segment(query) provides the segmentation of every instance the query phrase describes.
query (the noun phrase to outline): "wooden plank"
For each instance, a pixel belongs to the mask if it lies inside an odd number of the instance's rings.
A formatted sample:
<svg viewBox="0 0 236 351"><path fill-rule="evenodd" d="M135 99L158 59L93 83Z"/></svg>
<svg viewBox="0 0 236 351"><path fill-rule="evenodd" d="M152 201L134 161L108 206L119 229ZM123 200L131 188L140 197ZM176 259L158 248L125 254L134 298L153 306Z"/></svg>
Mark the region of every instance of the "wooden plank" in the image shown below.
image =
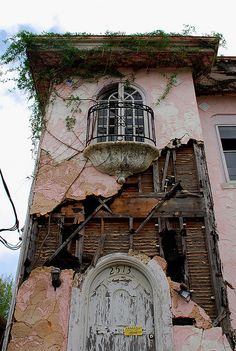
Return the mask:
<svg viewBox="0 0 236 351"><path fill-rule="evenodd" d="M139 234L138 233L143 227L150 219L157 210L158 209L167 201L173 196L175 195L176 191L180 188L181 188L179 181L178 183L176 183L168 193L166 193L165 197L153 208L146 218L140 225L137 229L136 228L135 234Z"/></svg>
<svg viewBox="0 0 236 351"><path fill-rule="evenodd" d="M162 180L161 191L165 191L165 186L167 174L169 164L170 154L170 150L168 150L166 154L165 165L164 164L163 176Z"/></svg>
<svg viewBox="0 0 236 351"><path fill-rule="evenodd" d="M151 197L143 197L135 196L127 198L117 197L113 203L110 207L115 215L125 215L142 218L147 216L154 206L158 204L163 198L158 196L150 198ZM178 215L178 213L184 212L188 214L187 216L191 216L195 215L200 217L204 216L205 210L204 198L192 197L183 198L179 197L176 197L171 199L163 205L160 211L157 210L157 213L161 213L162 216L166 212L168 216L172 214Z"/></svg>
<svg viewBox="0 0 236 351"><path fill-rule="evenodd" d="M81 235L79 239L77 240L78 246L77 251L78 249L77 253L77 256L81 265L82 265L83 259L84 242L84 228L83 228L80 233Z"/></svg>
<svg viewBox="0 0 236 351"><path fill-rule="evenodd" d="M133 250L133 235L134 231L133 222L133 217L130 217L129 220L129 234L130 232L129 237L129 249L132 250Z"/></svg>
<svg viewBox="0 0 236 351"><path fill-rule="evenodd" d="M174 149L172 149L172 157L173 167L173 171L174 179L177 180L177 176L176 163L176 150Z"/></svg>
<svg viewBox="0 0 236 351"><path fill-rule="evenodd" d="M179 218L180 230L181 237L182 251L183 256L186 258L187 252L186 239L186 223L184 223L183 217L180 216ZM184 283L187 285L188 289L190 285L189 278L189 270L187 258L186 260L185 258L184 263Z"/></svg>
<svg viewBox="0 0 236 351"><path fill-rule="evenodd" d="M160 183L159 170L158 161L154 161L153 166L153 189L155 193L156 193L160 192Z"/></svg>

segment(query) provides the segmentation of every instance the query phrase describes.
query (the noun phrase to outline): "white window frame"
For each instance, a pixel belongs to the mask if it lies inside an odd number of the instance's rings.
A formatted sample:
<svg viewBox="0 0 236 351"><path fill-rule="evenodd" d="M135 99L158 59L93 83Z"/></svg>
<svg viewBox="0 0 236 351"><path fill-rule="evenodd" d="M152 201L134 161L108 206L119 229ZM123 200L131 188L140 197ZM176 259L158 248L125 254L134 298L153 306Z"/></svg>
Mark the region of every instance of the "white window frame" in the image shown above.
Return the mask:
<svg viewBox="0 0 236 351"><path fill-rule="evenodd" d="M219 127L235 127L236 129L236 124L231 124L233 123L227 124L228 123L223 123L221 124L217 124L216 126L216 130L218 141L218 142L220 149L221 158L225 175L226 181L228 183L232 183L236 184L236 180L231 180L229 176L228 168L226 162L225 156L223 148L220 134ZM235 151L236 153L236 148Z"/></svg>

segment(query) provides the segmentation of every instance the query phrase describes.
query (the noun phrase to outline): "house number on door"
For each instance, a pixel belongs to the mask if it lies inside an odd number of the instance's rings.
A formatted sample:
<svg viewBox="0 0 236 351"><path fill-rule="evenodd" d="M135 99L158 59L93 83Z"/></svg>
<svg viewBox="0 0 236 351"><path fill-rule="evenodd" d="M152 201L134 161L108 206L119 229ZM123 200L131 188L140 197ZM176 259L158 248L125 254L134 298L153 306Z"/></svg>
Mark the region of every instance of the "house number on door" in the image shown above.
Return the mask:
<svg viewBox="0 0 236 351"><path fill-rule="evenodd" d="M130 266L122 265L117 265L110 268L110 273L109 273L110 275L117 274L125 274L129 275L131 272L131 268Z"/></svg>

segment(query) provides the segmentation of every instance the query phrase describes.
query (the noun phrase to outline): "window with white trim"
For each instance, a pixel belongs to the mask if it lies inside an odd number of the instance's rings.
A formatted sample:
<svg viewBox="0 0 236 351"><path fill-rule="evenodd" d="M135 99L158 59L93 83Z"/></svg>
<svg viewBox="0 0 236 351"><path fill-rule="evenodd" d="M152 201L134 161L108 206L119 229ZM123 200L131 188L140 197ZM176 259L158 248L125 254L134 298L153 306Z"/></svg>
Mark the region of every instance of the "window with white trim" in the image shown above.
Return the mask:
<svg viewBox="0 0 236 351"><path fill-rule="evenodd" d="M217 126L219 135L221 142L222 151L224 156L224 159L223 159L227 177L229 181L236 181L236 125L219 125Z"/></svg>

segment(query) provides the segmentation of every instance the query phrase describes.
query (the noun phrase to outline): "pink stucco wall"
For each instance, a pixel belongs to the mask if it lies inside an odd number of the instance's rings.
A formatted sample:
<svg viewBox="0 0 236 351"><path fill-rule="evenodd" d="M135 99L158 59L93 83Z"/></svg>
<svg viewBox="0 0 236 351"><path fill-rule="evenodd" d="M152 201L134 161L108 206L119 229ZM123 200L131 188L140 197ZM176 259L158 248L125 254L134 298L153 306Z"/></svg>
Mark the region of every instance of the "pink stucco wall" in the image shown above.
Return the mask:
<svg viewBox="0 0 236 351"><path fill-rule="evenodd" d="M174 350L177 351L230 351L231 348L224 334L223 336L221 327L217 327L205 330L196 328L191 326L173 326L174 346Z"/></svg>
<svg viewBox="0 0 236 351"><path fill-rule="evenodd" d="M203 131L205 148L209 174L213 196L215 213L219 238L219 243L220 255L223 267L223 276L227 283L232 325L236 330L236 241L236 182L227 182L223 164L219 141L217 137L216 128L217 124L236 124L236 100L234 96L229 97L225 96L216 96L214 97L204 97L198 98L198 105L208 104L203 106L206 111L199 108L200 115Z"/></svg>
<svg viewBox="0 0 236 351"><path fill-rule="evenodd" d="M105 86L115 82L128 80L143 92L144 102L154 110L157 141L157 148L161 151L172 139L179 138L183 144L191 138L202 140L202 134L194 90L192 75L189 70L182 70L176 71L176 82L164 100L157 104L158 98L164 93L168 83L168 79L175 71L153 70L142 70L138 72L123 71L124 78L106 78L96 81L86 82L75 80L74 84L69 82L57 87L57 94L52 96L51 103L48 107L46 116L47 122L46 129L41 140L41 155L35 184L33 205L30 212L44 214L51 211L62 201L66 199L73 199L80 200L91 194L101 195L106 197L114 194L121 188L116 182L116 178L101 173L94 168L89 161L84 158L82 152L85 146L87 115L89 107L95 104L98 93ZM67 98L72 95L81 99L78 108L74 115L76 122L72 131L66 130L66 117L71 114Z"/></svg>
<svg viewBox="0 0 236 351"><path fill-rule="evenodd" d="M177 72L177 81L165 99L158 106L157 101L164 91L168 81L166 77L171 75L173 71L164 71L150 70L149 72L143 71L136 72L133 84L143 92L146 104L154 110L157 141L157 148L161 150L173 139L178 138L185 142L192 138L198 140L204 140L211 184L214 200L216 218L219 235L219 246L223 269L224 278L228 283L228 292L232 323L236 329L236 274L236 242L235 238L236 226L236 184L226 182L219 146L214 125L218 122L219 117L211 117L217 114L227 114L227 120L236 123L236 104L235 97L206 97L196 100L191 72L182 70ZM30 212L44 214L51 211L62 201L66 199L80 200L91 194L106 196L114 195L120 188L115 178L99 172L83 156L82 152L85 146L86 122L88 109L94 104L98 93L106 85L120 80L116 78L105 78L95 82L77 82L77 86L71 86L71 82L57 87L57 91L62 98L55 96L47 111L47 127L41 142L41 155L35 183L33 205ZM201 333L190 327L184 327L185 333L180 327L175 327L176 350L195 350L189 340L201 340ZM65 118L70 112L65 100L70 94L79 97L81 101L78 110L75 114L76 121L73 131L66 131ZM214 333L220 337L220 328L209 334L204 334L204 338L215 338ZM126 71L125 79L131 79L133 72ZM207 103L205 111L197 107L202 103ZM207 350L207 346L202 346L202 350ZM223 350L224 342L220 341ZM179 340L185 336L184 341Z"/></svg>
<svg viewBox="0 0 236 351"><path fill-rule="evenodd" d="M7 351L23 351L27 350L42 351L46 350L57 351L67 351L68 325L72 282L73 274L73 270L63 270L61 274L61 287L55 290L52 286L51 279L51 267L41 267L32 271L28 279L20 286L17 297L13 326L11 332L11 339Z"/></svg>

